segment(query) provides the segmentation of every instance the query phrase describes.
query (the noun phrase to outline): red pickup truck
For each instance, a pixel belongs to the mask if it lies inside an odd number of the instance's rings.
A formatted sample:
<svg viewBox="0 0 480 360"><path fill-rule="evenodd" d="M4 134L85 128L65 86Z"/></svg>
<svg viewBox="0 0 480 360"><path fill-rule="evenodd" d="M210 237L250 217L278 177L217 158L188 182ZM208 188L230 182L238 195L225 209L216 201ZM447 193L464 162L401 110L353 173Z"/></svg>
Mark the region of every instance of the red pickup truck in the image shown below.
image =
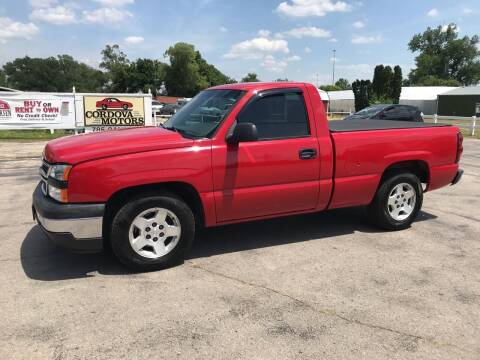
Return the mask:
<svg viewBox="0 0 480 360"><path fill-rule="evenodd" d="M198 228L346 207L366 205L372 222L387 230L400 230L410 226L422 206L423 192L459 182L462 174L458 164L463 150L461 133L457 127L413 122L372 120L328 121L319 93L313 85L302 83L251 83L219 86L201 92L161 127L148 127L74 136L52 141L46 145L40 173L42 178L33 195L33 216L53 241L75 250L94 251L109 245L121 262L137 270L151 270L169 266L181 260L193 241Z"/></svg>

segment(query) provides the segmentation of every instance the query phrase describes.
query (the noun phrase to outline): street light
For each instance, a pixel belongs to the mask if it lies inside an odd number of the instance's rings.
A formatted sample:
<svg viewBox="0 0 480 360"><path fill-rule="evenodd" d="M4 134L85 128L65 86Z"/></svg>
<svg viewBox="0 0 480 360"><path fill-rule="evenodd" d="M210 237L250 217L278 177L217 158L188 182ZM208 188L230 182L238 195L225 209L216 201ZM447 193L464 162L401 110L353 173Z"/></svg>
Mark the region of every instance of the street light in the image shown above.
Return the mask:
<svg viewBox="0 0 480 360"><path fill-rule="evenodd" d="M336 49L333 49L333 62L332 79L332 85L335 85L335 71L336 55Z"/></svg>

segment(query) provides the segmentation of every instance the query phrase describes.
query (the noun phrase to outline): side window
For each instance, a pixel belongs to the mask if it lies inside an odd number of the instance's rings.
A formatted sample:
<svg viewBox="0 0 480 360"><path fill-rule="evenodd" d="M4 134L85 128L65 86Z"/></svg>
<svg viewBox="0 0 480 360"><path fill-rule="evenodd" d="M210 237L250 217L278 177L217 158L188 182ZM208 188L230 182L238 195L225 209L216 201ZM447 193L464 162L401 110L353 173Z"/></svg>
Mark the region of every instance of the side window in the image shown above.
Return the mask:
<svg viewBox="0 0 480 360"><path fill-rule="evenodd" d="M308 137L310 134L309 124L304 101L302 94L294 93L283 93L268 95L259 99L249 105L237 118L237 122L250 122L256 125L258 132L259 140L266 140L281 139L301 137Z"/></svg>
<svg viewBox="0 0 480 360"><path fill-rule="evenodd" d="M383 119L393 120L397 118L398 118L399 114L398 109L397 107L390 107L392 108L387 108L387 109L383 111Z"/></svg>
<svg viewBox="0 0 480 360"><path fill-rule="evenodd" d="M411 120L413 117L409 107L403 106L399 106L398 117L399 120Z"/></svg>

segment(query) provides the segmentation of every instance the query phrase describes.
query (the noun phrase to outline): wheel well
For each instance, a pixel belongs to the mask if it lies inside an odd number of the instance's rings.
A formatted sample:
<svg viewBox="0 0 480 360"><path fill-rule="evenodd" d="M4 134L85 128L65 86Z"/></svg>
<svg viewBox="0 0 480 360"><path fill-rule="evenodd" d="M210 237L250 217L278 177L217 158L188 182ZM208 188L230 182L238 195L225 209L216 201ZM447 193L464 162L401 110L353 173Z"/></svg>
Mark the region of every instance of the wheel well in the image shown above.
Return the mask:
<svg viewBox="0 0 480 360"><path fill-rule="evenodd" d="M111 196L107 202L105 212L103 224L103 233L105 240L108 236L109 225L117 211L125 204L127 200L144 194L169 193L177 196L189 206L193 213L195 218L195 222L200 226L204 226L204 209L199 195L197 191L192 185L181 182L165 182L167 183L152 184L137 186L124 189L118 191Z"/></svg>
<svg viewBox="0 0 480 360"><path fill-rule="evenodd" d="M420 182L428 184L429 180L429 169L427 164L425 161L415 160L408 161L404 161L392 164L386 168L382 176L381 183L387 178L394 174L401 172L407 172L411 173L415 175L419 178Z"/></svg>

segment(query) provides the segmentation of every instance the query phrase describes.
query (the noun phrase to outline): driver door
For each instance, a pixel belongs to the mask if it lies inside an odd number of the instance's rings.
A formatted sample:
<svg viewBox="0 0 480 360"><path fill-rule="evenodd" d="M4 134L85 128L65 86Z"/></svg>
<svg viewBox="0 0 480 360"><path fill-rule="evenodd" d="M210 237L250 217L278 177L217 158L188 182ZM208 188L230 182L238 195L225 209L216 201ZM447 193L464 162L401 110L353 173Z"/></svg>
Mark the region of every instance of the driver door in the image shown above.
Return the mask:
<svg viewBox="0 0 480 360"><path fill-rule="evenodd" d="M318 202L319 188L319 165L318 154L319 148L313 120L308 117L307 106L304 99L303 88L289 88L266 91L256 95L247 103L236 119L237 123L248 122L255 124L258 131L258 141L242 142L235 145L229 145L224 140L220 145L212 147L213 174L215 201L218 222L224 222L304 211L315 208Z"/></svg>

